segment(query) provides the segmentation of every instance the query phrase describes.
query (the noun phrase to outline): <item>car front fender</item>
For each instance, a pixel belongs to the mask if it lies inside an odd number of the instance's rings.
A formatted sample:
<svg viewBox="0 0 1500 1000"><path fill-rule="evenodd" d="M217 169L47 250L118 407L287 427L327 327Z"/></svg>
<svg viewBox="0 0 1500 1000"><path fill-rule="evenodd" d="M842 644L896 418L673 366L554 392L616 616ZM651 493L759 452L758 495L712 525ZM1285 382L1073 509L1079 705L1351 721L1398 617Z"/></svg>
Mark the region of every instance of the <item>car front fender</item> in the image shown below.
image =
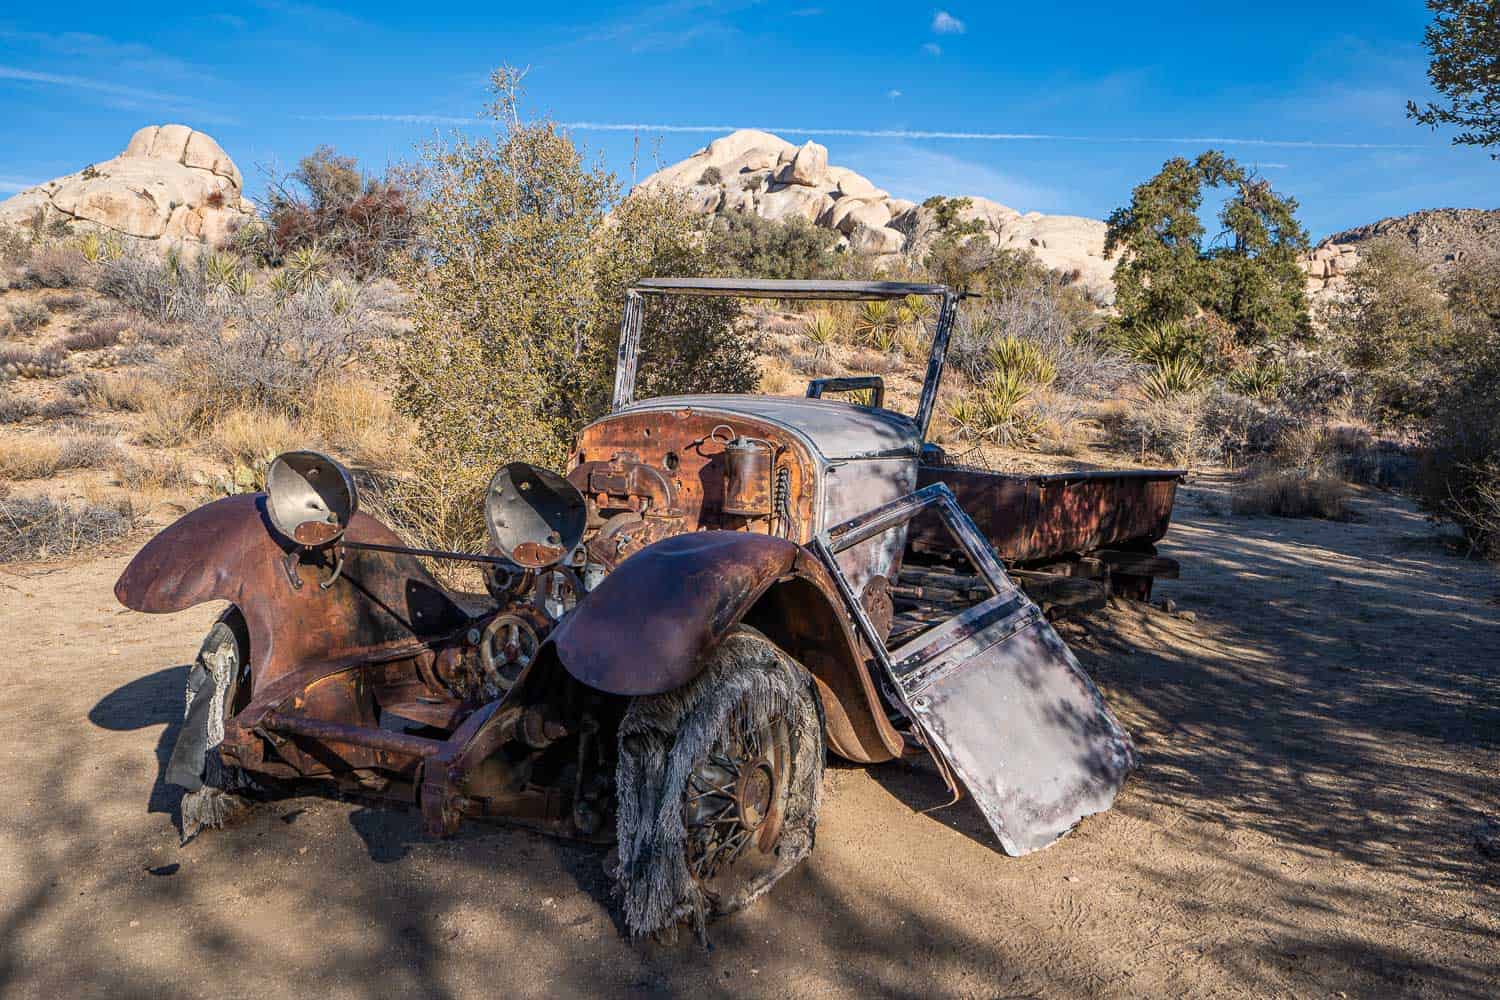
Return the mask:
<svg viewBox="0 0 1500 1000"><path fill-rule="evenodd" d="M210 601L224 600L241 609L249 635L251 667L257 686L310 661L366 656L420 644L425 638L461 629L470 620L465 610L410 556L349 549L339 581L326 590L318 585L331 572L325 566L293 563L303 585L294 589L288 576L287 549L275 534L266 515L264 494L239 494L210 503L187 514L152 538L131 561L115 585L115 596L128 609L151 613L175 612ZM344 536L347 540L397 545L401 540L378 520L357 513Z"/></svg>
<svg viewBox="0 0 1500 1000"><path fill-rule="evenodd" d="M851 629L832 582L813 554L790 540L745 532L707 531L676 535L652 544L625 560L576 606L549 636L545 644L569 674L585 685L611 694L631 696L655 695L677 689L698 676L710 652L731 627L742 621L760 630L809 670L816 679L828 722L828 742L839 755L861 762L886 761L902 754L903 740L889 724L867 665L869 655Z"/></svg>

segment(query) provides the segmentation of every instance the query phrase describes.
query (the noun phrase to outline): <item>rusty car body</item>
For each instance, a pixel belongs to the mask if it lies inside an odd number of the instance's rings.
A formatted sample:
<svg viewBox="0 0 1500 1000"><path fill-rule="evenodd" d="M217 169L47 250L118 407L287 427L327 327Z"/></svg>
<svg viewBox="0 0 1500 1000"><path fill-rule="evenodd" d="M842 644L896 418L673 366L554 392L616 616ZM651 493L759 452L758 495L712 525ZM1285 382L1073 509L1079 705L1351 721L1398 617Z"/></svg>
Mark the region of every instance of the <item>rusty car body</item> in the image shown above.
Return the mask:
<svg viewBox="0 0 1500 1000"><path fill-rule="evenodd" d="M498 472L485 499L493 550L483 555L415 550L359 508L353 477L328 457L300 451L277 458L264 493L230 496L189 513L148 542L117 581L118 600L138 612L174 612L212 600L228 604L190 672L188 712L167 776L184 787L183 826L217 825L241 797L308 782L417 806L432 835L452 834L466 816L499 819L619 848L614 868L632 932L655 932L738 908L764 891L810 850L825 750L868 765L928 751L954 792L970 793L1008 854L1046 847L1091 813L1108 808L1135 759L1129 739L1047 619L1116 590L1145 597L1153 577L1177 572L1152 546L1168 529L1177 471L1015 477L952 465L927 438L960 294L940 285L662 278L638 283L627 295L612 412L582 430L564 476L515 462ZM813 381L805 398L713 394L634 399L645 303L660 295L869 299L933 296L939 305L927 375L914 415L887 409L880 377ZM488 594L455 593L436 581L420 560L432 556L480 562ZM868 406L830 398L853 390Z"/></svg>

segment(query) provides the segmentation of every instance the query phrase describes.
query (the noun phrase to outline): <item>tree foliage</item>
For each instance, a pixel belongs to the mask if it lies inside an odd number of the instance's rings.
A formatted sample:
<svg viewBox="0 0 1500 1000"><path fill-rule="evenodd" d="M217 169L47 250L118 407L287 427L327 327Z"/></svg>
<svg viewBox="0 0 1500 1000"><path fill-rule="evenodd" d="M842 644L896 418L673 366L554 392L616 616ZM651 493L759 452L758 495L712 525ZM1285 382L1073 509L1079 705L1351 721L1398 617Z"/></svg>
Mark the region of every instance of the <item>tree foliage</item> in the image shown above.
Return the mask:
<svg viewBox="0 0 1500 1000"><path fill-rule="evenodd" d="M1445 101L1441 104L1429 102L1420 107L1410 100L1407 106L1407 117L1431 128L1452 127L1461 130L1451 139L1453 144L1486 147L1500 146L1500 3L1495 0L1428 0L1427 5L1434 16L1423 37L1431 59L1426 76ZM1500 160L1500 152L1491 155Z"/></svg>
<svg viewBox="0 0 1500 1000"><path fill-rule="evenodd" d="M1296 260L1308 248L1308 236L1296 218L1297 201L1274 191L1269 183L1218 151L1208 151L1191 161L1178 157L1167 161L1159 173L1133 190L1131 205L1114 210L1107 221L1106 254L1123 256L1115 275L1118 308L1125 325L1171 322L1193 317L1200 309L1214 312L1230 324L1243 344L1260 344L1306 331L1308 322L1303 289L1305 280ZM1230 191L1217 217L1223 229L1210 239L1200 215L1205 187Z"/></svg>
<svg viewBox="0 0 1500 1000"><path fill-rule="evenodd" d="M730 214L715 217L711 227L709 252L724 273L737 276L777 279L814 279L841 276L844 270L845 259L833 250L839 233L796 216L780 221L767 220L753 214Z"/></svg>
<svg viewBox="0 0 1500 1000"><path fill-rule="evenodd" d="M252 249L269 264L280 265L294 252L315 246L330 254L357 276L364 277L383 271L391 254L405 248L415 235L416 219L410 186L394 174L382 178L362 176L353 157L339 156L332 146L322 145L300 161L297 169L287 176L269 174L262 209L267 222L263 229L256 229Z"/></svg>
<svg viewBox="0 0 1500 1000"><path fill-rule="evenodd" d="M495 137L457 137L424 150L423 251L404 257L394 275L410 295L413 330L392 346L398 401L417 421L426 450L466 490L474 489L501 463L517 459L560 468L578 428L608 408L625 286L642 276L702 273L707 260L684 205L666 193L622 199L618 180L600 165L588 166L570 138L550 120L521 121L518 108L519 74L503 69L493 76L496 99L489 109L498 126ZM677 391L745 391L756 379L753 356L733 329L734 302L720 299L684 299L648 312L637 395Z"/></svg>
<svg viewBox="0 0 1500 1000"><path fill-rule="evenodd" d="M1327 315L1327 333L1338 356L1374 389L1374 405L1387 416L1404 417L1429 413L1442 378L1442 354L1450 341L1452 322L1447 304L1433 274L1407 243L1390 237L1363 246L1359 265L1349 276L1346 295L1334 302Z"/></svg>

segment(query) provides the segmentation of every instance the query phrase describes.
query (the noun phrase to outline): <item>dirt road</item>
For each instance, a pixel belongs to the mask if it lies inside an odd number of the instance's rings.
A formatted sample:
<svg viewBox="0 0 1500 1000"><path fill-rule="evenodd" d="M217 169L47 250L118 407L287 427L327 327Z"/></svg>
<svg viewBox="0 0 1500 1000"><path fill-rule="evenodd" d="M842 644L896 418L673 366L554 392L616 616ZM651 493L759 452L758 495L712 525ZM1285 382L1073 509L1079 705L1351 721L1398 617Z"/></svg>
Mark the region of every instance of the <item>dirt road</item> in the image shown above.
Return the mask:
<svg viewBox="0 0 1500 1000"><path fill-rule="evenodd" d="M941 784L929 767L833 768L813 858L750 912L714 928L714 951L631 943L620 934L596 853L519 831L479 828L447 843L424 840L416 816L306 797L264 806L242 824L178 848L171 815L176 795L159 780L181 714L184 667L215 609L156 619L121 611L109 595L124 558L0 578L0 767L6 798L0 829L0 994L18 997L464 997L650 994L792 996L1351 995L1492 996L1500 991L1500 861L1479 849L1486 819L1500 823L1500 573L1448 553L1404 503L1375 493L1356 502L1364 522L1336 524L1219 515L1213 487L1188 489L1164 552L1184 561L1184 579L1159 588L1197 621L1135 606L1113 609L1066 634L1138 740L1144 763L1110 814L1090 819L1057 846L1021 860L1002 857L970 804L925 815L915 810L942 800Z"/></svg>

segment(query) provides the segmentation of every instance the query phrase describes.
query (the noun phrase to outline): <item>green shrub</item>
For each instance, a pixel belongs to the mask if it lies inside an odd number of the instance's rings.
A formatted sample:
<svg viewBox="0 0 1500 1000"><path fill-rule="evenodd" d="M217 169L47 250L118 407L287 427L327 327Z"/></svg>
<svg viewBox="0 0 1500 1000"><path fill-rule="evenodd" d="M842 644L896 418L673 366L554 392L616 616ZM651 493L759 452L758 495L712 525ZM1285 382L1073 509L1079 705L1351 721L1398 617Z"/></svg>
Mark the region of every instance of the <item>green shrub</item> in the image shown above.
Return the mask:
<svg viewBox="0 0 1500 1000"><path fill-rule="evenodd" d="M704 265L709 274L778 279L816 279L842 276L846 260L833 249L839 237L836 231L817 226L800 216L774 222L752 214L729 214L714 217L707 242L707 258Z"/></svg>
<svg viewBox="0 0 1500 1000"><path fill-rule="evenodd" d="M451 471L444 481L454 502L471 503L477 513L485 479L504 461L523 460L560 468L580 426L608 410L621 311L628 285L646 275L700 275L711 268L693 218L680 199L668 192L642 193L622 200L617 179L600 167L587 167L570 137L549 119L520 120L515 111L516 75L504 70L495 73L497 136L455 137L424 151L425 254L397 257L394 275L410 296L411 331L394 340L389 355L399 406L417 422L423 453ZM758 379L753 353L732 324L738 308L732 299L674 297L649 303L636 390L642 398L674 391L750 391ZM468 544L483 543L472 519L465 521Z"/></svg>

